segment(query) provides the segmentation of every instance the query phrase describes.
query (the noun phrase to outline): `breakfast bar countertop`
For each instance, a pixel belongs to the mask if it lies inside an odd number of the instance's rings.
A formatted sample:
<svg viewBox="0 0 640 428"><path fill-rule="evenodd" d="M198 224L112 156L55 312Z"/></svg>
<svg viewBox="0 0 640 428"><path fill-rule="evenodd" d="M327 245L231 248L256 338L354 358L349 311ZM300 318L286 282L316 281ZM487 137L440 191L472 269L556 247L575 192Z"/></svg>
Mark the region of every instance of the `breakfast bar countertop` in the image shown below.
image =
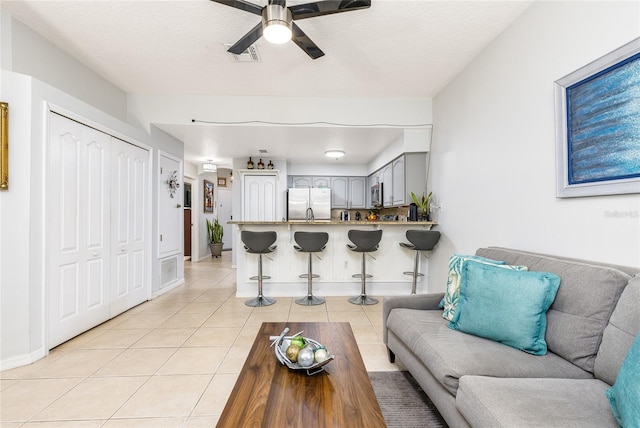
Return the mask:
<svg viewBox="0 0 640 428"><path fill-rule="evenodd" d="M438 224L437 222L427 221L393 221L377 220L371 221L367 220L357 221L342 221L338 220L322 221L313 221L295 220L293 221L228 221L227 224L246 225L333 225L350 225L348 226L360 225L364 226L369 225L388 225L411 226L434 226Z"/></svg>

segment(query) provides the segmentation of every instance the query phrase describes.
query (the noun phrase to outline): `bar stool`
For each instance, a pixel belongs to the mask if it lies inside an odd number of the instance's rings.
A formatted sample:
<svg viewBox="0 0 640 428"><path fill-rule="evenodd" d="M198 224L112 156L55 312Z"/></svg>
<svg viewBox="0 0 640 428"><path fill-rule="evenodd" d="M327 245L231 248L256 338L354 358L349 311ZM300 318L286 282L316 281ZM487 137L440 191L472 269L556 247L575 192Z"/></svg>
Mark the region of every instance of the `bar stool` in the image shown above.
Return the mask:
<svg viewBox="0 0 640 428"><path fill-rule="evenodd" d="M308 273L299 275L300 278L308 278L308 292L307 296L295 300L295 303L308 306L324 304L326 299L318 297L312 295L312 278L319 278L319 275L312 273L312 261L313 253L323 251L328 241L329 237L328 233L324 232L294 232L294 239L298 245L294 245L294 247L297 251L308 253Z"/></svg>
<svg viewBox="0 0 640 428"><path fill-rule="evenodd" d="M441 234L439 231L425 230L406 230L406 237L410 244L402 242L398 244L404 248L416 251L414 262L414 270L403 272L406 275L413 275L412 294L416 294L417 280L417 276L424 276L424 274L418 272L420 255L422 251L432 251L439 241Z"/></svg>
<svg viewBox="0 0 640 428"><path fill-rule="evenodd" d="M377 250L382 236L382 230L365 231L357 230L348 230L348 237L355 245L347 244L347 248L352 251L362 253L361 274L355 274L351 276L357 279L357 277L361 278L361 294L348 299L351 304L365 305L372 305L378 303L378 299L373 298L366 295L366 278L370 278L373 276L366 273L366 267L365 258L366 254Z"/></svg>
<svg viewBox="0 0 640 428"><path fill-rule="evenodd" d="M273 245L277 238L276 231L255 232L251 231L241 231L241 239L248 253L254 254L258 254L258 275L248 279L258 281L258 297L245 301L245 305L253 307L269 306L277 302L276 300L263 296L262 283L263 279L270 279L271 277L262 275L262 255L273 252L277 247Z"/></svg>

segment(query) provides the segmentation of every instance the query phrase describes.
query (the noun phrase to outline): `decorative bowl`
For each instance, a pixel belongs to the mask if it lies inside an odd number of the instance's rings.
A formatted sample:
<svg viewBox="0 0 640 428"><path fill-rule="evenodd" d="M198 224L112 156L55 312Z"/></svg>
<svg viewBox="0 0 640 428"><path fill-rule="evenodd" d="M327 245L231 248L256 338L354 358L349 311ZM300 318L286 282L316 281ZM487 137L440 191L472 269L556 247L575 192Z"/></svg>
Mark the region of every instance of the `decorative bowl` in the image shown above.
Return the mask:
<svg viewBox="0 0 640 428"><path fill-rule="evenodd" d="M293 362L288 359L286 355L286 351L289 346L292 339L300 334L292 336L284 336L289 331L287 327L280 336L272 336L270 339L275 349L275 353L276 357L281 364L286 366L292 370L303 370L310 376L325 371L324 366L331 362L336 357L333 355L328 353L326 359L320 362L315 363L311 366L305 367L300 366L297 362ZM316 349L324 346L315 340L304 336L305 343L310 343L314 345Z"/></svg>

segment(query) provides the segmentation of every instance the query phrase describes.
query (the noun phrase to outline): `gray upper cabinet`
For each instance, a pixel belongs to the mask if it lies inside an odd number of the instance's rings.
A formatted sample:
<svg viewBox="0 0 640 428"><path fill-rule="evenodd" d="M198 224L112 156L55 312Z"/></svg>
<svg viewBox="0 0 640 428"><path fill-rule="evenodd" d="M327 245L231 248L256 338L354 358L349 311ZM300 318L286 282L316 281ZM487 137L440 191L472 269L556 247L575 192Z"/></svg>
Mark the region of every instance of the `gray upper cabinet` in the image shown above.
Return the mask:
<svg viewBox="0 0 640 428"><path fill-rule="evenodd" d="M331 208L348 208L349 199L348 190L348 177L331 177Z"/></svg>
<svg viewBox="0 0 640 428"><path fill-rule="evenodd" d="M313 177L312 180L312 187L319 188L327 188L332 187L331 184L332 179L329 177Z"/></svg>
<svg viewBox="0 0 640 428"><path fill-rule="evenodd" d="M411 192L415 193L419 196L426 191L427 157L427 153L407 153L392 161L393 177L393 205L407 205L411 203Z"/></svg>
<svg viewBox="0 0 640 428"><path fill-rule="evenodd" d="M392 163L392 205L401 205L405 204L405 156L403 155L396 159Z"/></svg>
<svg viewBox="0 0 640 428"><path fill-rule="evenodd" d="M292 176L292 178L290 186L296 188L307 188L312 187L312 177L308 176Z"/></svg>
<svg viewBox="0 0 640 428"><path fill-rule="evenodd" d="M377 183L383 183L382 196L383 206L387 207L408 205L412 202L410 194L414 191L417 195L421 195L426 190L427 158L427 152L421 153L406 153L398 157L368 177L370 187ZM370 194L367 198L369 206L371 205Z"/></svg>
<svg viewBox="0 0 640 428"><path fill-rule="evenodd" d="M338 209L366 209L370 204L370 195L368 195L368 178L361 176L346 177L344 176L288 176L287 182L289 187L298 188L316 187L317 188L331 188L331 208Z"/></svg>
<svg viewBox="0 0 640 428"><path fill-rule="evenodd" d="M393 205L393 170L392 163L388 163L385 167L382 168L382 173L383 193L382 197L383 201L382 205L385 207L389 207Z"/></svg>
<svg viewBox="0 0 640 428"><path fill-rule="evenodd" d="M366 191L366 187L367 177L349 177L349 195L348 199L350 203L348 208L358 209L362 208L366 208L367 204Z"/></svg>

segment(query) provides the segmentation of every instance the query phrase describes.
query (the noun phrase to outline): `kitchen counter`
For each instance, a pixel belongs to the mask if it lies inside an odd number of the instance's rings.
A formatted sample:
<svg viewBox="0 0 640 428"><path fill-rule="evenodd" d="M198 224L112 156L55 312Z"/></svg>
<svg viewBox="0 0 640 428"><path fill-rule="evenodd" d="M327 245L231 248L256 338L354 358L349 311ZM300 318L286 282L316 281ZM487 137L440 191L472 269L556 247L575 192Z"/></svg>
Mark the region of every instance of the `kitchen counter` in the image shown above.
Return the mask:
<svg viewBox="0 0 640 428"><path fill-rule="evenodd" d="M416 229L427 230L438 223L433 222L383 221L335 221L234 221L228 222L236 226L238 240L236 256L237 278L237 297L255 297L257 293L257 281L249 279L257 274L257 255L246 253L240 239L240 231L273 231L277 233L276 250L263 257L263 272L272 278L263 282L264 295L277 298L278 296L299 297L306 295L307 289L307 279L300 279L299 275L307 272L308 253L296 252L294 236L297 231L316 232L320 231L329 233L329 241L324 251L316 253L313 259L314 274L320 274L319 278L313 281L313 293L320 296L352 296L360 294L360 280L351 276L360 272L362 254L348 250L346 245L352 242L348 238L348 229L369 230L383 230L382 239L378 250L367 255L367 273L374 277L367 280L367 293L373 296L398 295L410 295L412 276L403 274L404 271L413 271L415 252L400 246L399 242L407 242L405 235L407 230ZM428 293L428 259L421 256L419 271L426 275L418 280L417 293Z"/></svg>
<svg viewBox="0 0 640 428"><path fill-rule="evenodd" d="M379 220L371 221L367 220L363 221L342 221L338 220L322 221L312 221L308 222L303 220L295 220L293 221L229 221L228 224L234 224L239 226L248 225L326 225L348 225L352 226L355 225L359 226L376 225L404 226L419 227L429 226L430 227L437 225L437 222L422 222L400 221L389 221Z"/></svg>

